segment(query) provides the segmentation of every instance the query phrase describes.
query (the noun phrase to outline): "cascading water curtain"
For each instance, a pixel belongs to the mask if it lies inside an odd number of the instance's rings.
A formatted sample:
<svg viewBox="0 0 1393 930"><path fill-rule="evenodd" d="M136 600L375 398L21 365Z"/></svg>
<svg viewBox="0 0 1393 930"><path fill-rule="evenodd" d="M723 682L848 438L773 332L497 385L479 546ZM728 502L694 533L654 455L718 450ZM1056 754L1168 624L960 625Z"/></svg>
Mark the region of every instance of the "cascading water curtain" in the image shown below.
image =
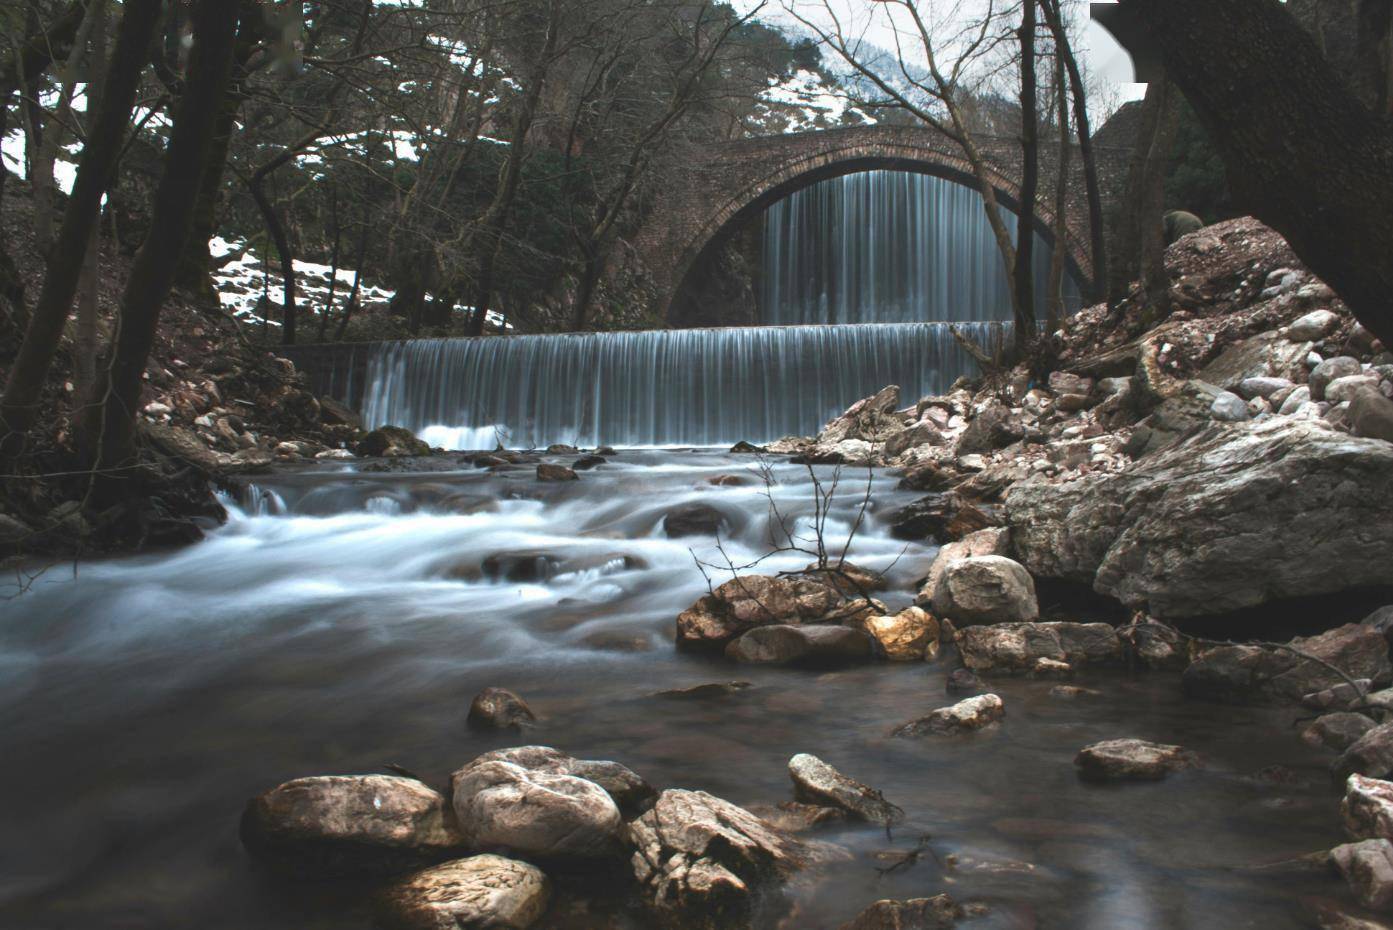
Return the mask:
<svg viewBox="0 0 1393 930"><path fill-rule="evenodd" d="M370 427L392 424L409 428L436 445L465 449L494 448L496 429L509 447L544 446L555 442L583 445L728 445L740 440L767 441L788 434L809 435L854 401L893 383L901 386L906 403L944 390L959 376L976 368L944 324L740 328L427 340L379 344L369 362L364 417ZM1006 337L1009 326L977 322L963 327L978 344L991 345Z"/></svg>
<svg viewBox="0 0 1393 930"><path fill-rule="evenodd" d="M772 205L764 215L763 267L760 291L762 322L775 325L796 324L1006 320L1012 318L1008 276L985 213L983 199L975 189L940 178L901 171L878 170L853 174L813 184ZM1037 234L1035 257L1037 317L1044 318L1051 247ZM1065 307L1071 311L1080 305L1078 282L1065 274ZM1008 227L1015 234L1018 218L1004 209Z"/></svg>

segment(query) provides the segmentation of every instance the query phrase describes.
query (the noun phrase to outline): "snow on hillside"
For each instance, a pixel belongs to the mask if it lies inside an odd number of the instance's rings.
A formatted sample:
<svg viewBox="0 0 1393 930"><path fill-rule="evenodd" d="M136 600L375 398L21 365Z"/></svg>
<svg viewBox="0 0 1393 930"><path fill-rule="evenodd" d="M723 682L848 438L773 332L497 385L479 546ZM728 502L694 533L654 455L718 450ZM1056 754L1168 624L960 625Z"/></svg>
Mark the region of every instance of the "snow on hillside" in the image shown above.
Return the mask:
<svg viewBox="0 0 1393 930"><path fill-rule="evenodd" d="M754 120L765 129L790 133L849 125L873 124L877 120L852 104L844 90L816 71L800 68L787 79L771 78L769 87L758 96Z"/></svg>

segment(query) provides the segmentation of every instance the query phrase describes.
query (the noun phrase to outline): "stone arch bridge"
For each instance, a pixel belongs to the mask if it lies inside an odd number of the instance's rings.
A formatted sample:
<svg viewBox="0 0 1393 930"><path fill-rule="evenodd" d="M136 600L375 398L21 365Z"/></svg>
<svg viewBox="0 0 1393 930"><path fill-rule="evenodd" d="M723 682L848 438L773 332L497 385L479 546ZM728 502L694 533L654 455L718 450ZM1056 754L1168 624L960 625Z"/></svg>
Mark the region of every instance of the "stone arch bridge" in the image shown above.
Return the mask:
<svg viewBox="0 0 1393 930"><path fill-rule="evenodd" d="M695 268L748 220L778 200L822 180L873 169L895 169L930 174L975 187L977 182L959 144L932 128L875 125L750 138L699 147L680 173L682 180L656 197L634 245L656 284L658 311L670 321L676 299ZM1073 271L1083 283L1092 280L1086 196L1081 157L1074 150L1066 193L1067 249ZM1022 157L1018 138L988 137L976 140L989 166L993 186L1002 205L1018 212ZM1042 139L1040 154L1040 194L1035 212L1036 229L1052 243L1058 147ZM1125 185L1127 151L1102 146L1096 152L1105 207Z"/></svg>

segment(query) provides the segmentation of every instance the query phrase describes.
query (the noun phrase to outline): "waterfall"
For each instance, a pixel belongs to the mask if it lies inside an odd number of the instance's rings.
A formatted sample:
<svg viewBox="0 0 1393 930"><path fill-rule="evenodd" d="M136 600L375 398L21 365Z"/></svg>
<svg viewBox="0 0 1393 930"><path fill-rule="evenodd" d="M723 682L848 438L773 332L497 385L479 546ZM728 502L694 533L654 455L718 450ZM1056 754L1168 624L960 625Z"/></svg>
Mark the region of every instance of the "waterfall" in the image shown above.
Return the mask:
<svg viewBox="0 0 1393 930"><path fill-rule="evenodd" d="M907 402L945 389L959 376L976 370L944 324L921 324L770 327L419 340L375 345L368 361L364 413L367 426L398 425L458 447L492 448L494 426L503 432L505 445L523 447L565 443L585 446L728 445L740 440L765 441L789 434L809 435L854 401L892 383L900 385ZM1003 337L1007 327L991 323L968 323L962 328L977 342L987 345Z"/></svg>
<svg viewBox="0 0 1393 930"><path fill-rule="evenodd" d="M760 301L762 321L771 324L786 324L1004 320L1012 318L1008 278L978 190L940 178L901 171L877 170L853 174L813 184L770 206L764 215ZM1034 257L1038 317L1044 318L1051 247L1037 234ZM1068 274L1064 286L1066 307L1072 312L1080 305L1078 283ZM1003 209L1008 228L1016 235L1017 216Z"/></svg>

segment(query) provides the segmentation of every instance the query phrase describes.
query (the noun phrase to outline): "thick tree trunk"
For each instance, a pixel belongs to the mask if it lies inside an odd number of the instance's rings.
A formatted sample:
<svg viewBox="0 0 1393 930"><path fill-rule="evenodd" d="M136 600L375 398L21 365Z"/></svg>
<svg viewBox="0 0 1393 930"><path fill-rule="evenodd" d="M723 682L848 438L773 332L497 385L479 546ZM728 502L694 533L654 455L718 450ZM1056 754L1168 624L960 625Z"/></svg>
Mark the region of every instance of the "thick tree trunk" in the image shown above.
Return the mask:
<svg viewBox="0 0 1393 930"><path fill-rule="evenodd" d="M1286 237L1298 256L1340 295L1360 321L1387 345L1393 346L1393 187L1393 121L1377 119L1338 78L1313 41L1280 5L1264 0L1121 0L1121 8L1145 26L1172 76L1193 107L1228 169L1229 183L1241 205Z"/></svg>
<svg viewBox="0 0 1393 930"><path fill-rule="evenodd" d="M1145 206L1148 195L1148 178L1152 177L1150 159L1158 130L1161 126L1165 96L1165 85L1160 81L1149 85L1142 104L1138 132L1130 159L1126 191L1122 202L1117 208L1107 286L1107 303L1113 308L1128 295L1132 282L1140 278L1143 234L1146 217ZM1158 213L1155 221L1162 222Z"/></svg>
<svg viewBox="0 0 1393 930"><path fill-rule="evenodd" d="M21 450L24 437L37 415L37 404L73 300L91 232L96 223L100 202L113 172L161 5L160 0L126 0L113 60L105 79L102 107L82 152L76 179L39 298L0 402L0 460L12 457Z"/></svg>
<svg viewBox="0 0 1393 930"><path fill-rule="evenodd" d="M173 284L177 261L191 227L195 202L213 145L217 118L230 77L239 7L221 0L199 0L193 11L194 45L185 90L177 109L162 177L156 192L150 233L135 258L120 301L120 326L110 364L110 382L101 406L91 405L85 424L85 438L96 468L113 468L129 462L134 456L133 440L143 375L156 334L161 308Z"/></svg>
<svg viewBox="0 0 1393 930"><path fill-rule="evenodd" d="M1022 121L1021 143L1022 165L1021 201L1018 210L1016 247L1013 272L1016 301L1014 340L1017 354L1022 355L1035 339L1034 247L1035 233L1034 226L1039 180L1038 124L1036 58L1036 6L1034 0L1027 0L1022 6L1022 20L1019 30L1021 84L1020 101Z"/></svg>
<svg viewBox="0 0 1393 930"><path fill-rule="evenodd" d="M97 223L93 224L82 268L74 344L73 375L75 398L92 397L96 378L96 364L98 348L98 314L100 275L100 240L101 226L99 214ZM104 0L94 0L89 16L95 18L87 71L92 75L104 74L107 66L107 30L109 17ZM91 132L100 105L102 92L98 81L88 80L86 131Z"/></svg>
<svg viewBox="0 0 1393 930"><path fill-rule="evenodd" d="M248 76L248 65L265 34L265 21L258 4L252 0L240 0L241 10L232 81L232 89L225 97L219 112L210 161L211 170L205 175L197 197L192 232L181 254L176 280L178 286L193 292L212 296L209 242L216 231L217 212L223 188L224 171L236 123L245 95L242 84Z"/></svg>
<svg viewBox="0 0 1393 930"><path fill-rule="evenodd" d="M1068 79L1063 59L1063 51L1056 45L1054 87L1058 136L1058 162L1055 186L1053 236L1047 295L1047 332L1052 336L1061 327L1065 313L1063 301L1063 283L1067 252L1067 204L1070 174L1071 150L1070 141Z"/></svg>
<svg viewBox="0 0 1393 930"><path fill-rule="evenodd" d="M1087 295L1094 301L1103 297L1108 276L1109 257L1106 242L1106 230L1096 156L1094 151L1087 102L1087 89L1062 20L1058 0L1045 0L1044 9L1047 22L1068 74L1078 141L1083 165L1090 223L1092 270L1092 281L1088 285Z"/></svg>
<svg viewBox="0 0 1393 930"><path fill-rule="evenodd" d="M1147 305L1144 318L1149 326L1169 317L1171 310L1169 275L1164 264L1167 242L1165 232L1165 186L1170 154L1179 119L1178 91L1170 81L1161 84L1161 97L1156 127L1147 157L1140 213L1140 275Z"/></svg>

